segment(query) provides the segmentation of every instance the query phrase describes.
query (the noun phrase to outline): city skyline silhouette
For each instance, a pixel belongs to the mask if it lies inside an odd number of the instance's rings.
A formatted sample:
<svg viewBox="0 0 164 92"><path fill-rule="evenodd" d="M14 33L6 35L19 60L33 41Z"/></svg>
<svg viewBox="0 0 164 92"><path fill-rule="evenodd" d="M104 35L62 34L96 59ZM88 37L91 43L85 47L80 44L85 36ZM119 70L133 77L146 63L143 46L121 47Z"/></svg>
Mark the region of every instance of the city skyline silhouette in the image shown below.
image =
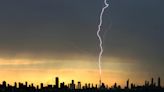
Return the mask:
<svg viewBox="0 0 164 92"><path fill-rule="evenodd" d="M24 83L18 82L14 82L14 85L11 85L4 81L0 84L0 92L60 92L58 91L63 92L162 92L164 91L164 87L161 84L161 79L159 76L156 83L154 80L154 78L152 78L149 81L145 80L145 84L141 85L135 84L129 81L131 80L129 78L126 82L126 86L125 87L121 87L119 84L115 83L110 87L102 82L102 83L99 87L99 84L94 85L93 83L85 83L85 85L82 85L80 81L75 82L74 80L71 80L71 82L67 84L64 83L66 82L60 82L60 78L59 77L55 77L55 79L54 84L43 85L45 84L41 83L40 84L35 86L33 83L31 83L29 84L26 80Z"/></svg>
<svg viewBox="0 0 164 92"><path fill-rule="evenodd" d="M164 81L163 82L164 76L164 54L164 16L164 0L1 0L0 3L0 92L9 91L31 92L36 91L42 92L47 91L60 91L58 90L67 91L103 91L107 92L116 91L146 91L163 91ZM83 90L74 89L78 86L85 89ZM42 82L43 89L37 89L37 84L40 88ZM18 88L14 85L21 86ZM57 79L53 78L57 76ZM59 85L54 86L55 84Z"/></svg>

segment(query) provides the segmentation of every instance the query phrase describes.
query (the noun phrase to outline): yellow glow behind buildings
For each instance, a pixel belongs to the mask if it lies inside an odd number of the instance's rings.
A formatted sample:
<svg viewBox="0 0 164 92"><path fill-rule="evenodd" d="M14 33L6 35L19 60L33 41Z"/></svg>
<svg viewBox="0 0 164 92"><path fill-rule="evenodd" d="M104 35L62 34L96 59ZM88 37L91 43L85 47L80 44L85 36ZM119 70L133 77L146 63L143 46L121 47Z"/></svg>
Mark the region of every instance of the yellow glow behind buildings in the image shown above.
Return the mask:
<svg viewBox="0 0 164 92"><path fill-rule="evenodd" d="M99 63L92 61L88 59L85 61L79 59L71 60L51 60L43 61L45 60L25 59L2 59L1 57L0 62L0 70L1 68L0 75L0 81L4 80L11 84L15 82L21 82L25 83L26 80L29 83L35 83L33 84L37 85L40 83L44 83L45 85L50 84L55 84L55 77L59 77L60 81L60 82L64 82L67 84L71 82L71 80L75 80L75 82L81 81L84 86L84 83L93 83L94 85L99 83L99 72L97 64ZM122 59L111 57L113 58L107 58L103 59L102 66L103 67L102 72L102 82L110 86L112 86L115 82L121 85L122 86L126 85L126 80L129 78L135 83L143 84L145 79L146 79L150 78L142 73L143 72L134 71L134 64L135 64L136 67L136 64L128 61L126 62L120 60ZM109 60L111 62L105 62ZM142 77L138 76L142 74Z"/></svg>

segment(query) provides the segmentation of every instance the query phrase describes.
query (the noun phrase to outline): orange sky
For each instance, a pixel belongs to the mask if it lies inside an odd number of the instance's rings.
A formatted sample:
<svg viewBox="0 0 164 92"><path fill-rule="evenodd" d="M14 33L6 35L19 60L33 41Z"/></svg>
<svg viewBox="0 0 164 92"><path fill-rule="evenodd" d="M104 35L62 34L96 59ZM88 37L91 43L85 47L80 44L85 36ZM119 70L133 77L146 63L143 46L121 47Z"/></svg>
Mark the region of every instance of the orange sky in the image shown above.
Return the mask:
<svg viewBox="0 0 164 92"><path fill-rule="evenodd" d="M84 58L80 60L81 59L61 60L51 60L43 61L45 60L27 59L22 59L17 58L13 59L7 59L1 58L0 61L0 66L1 71L0 72L1 76L0 77L0 81L6 80L7 82L12 84L16 81L24 82L27 81L30 83L38 84L42 82L46 84L54 84L55 82L55 77L59 77L60 78L60 82L63 82L70 83L73 78L76 82L81 81L83 85L85 83L89 83L98 84L99 80L99 71L97 65L98 63L91 60L93 59L91 59L86 58L84 62ZM102 70L102 81L111 86L116 82L122 86L124 86L128 78L135 83L139 84L143 84L145 79L149 80L152 77L150 77L146 74L144 74L144 72L137 70L137 63L135 63L133 59L133 61L129 62L127 58L125 63L125 60L114 57L109 57L111 58L104 58L102 64L103 69ZM108 60L111 62L104 62Z"/></svg>

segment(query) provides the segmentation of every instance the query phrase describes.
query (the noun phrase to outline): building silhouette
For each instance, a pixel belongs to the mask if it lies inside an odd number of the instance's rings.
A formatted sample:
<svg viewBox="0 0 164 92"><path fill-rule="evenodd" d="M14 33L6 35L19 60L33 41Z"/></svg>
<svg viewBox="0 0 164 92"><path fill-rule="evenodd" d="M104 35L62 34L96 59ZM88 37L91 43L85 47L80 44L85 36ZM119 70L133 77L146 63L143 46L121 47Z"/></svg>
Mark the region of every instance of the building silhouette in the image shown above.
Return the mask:
<svg viewBox="0 0 164 92"><path fill-rule="evenodd" d="M154 86L154 79L152 77L151 82L151 86Z"/></svg>
<svg viewBox="0 0 164 92"><path fill-rule="evenodd" d="M55 84L56 88L59 88L59 78L57 76L55 79Z"/></svg>
<svg viewBox="0 0 164 92"><path fill-rule="evenodd" d="M161 87L161 80L159 76L158 79L158 87Z"/></svg>
<svg viewBox="0 0 164 92"><path fill-rule="evenodd" d="M81 89L81 82L78 82L77 87L77 89Z"/></svg>
<svg viewBox="0 0 164 92"><path fill-rule="evenodd" d="M81 82L78 81L76 85L74 80L73 80L67 85L66 86L65 82L61 82L60 84L58 76L57 78L56 76L55 81L55 85L49 84L44 86L43 82L42 84L41 82L39 87L39 85L34 86L34 84L33 83L29 84L27 81L24 83L18 82L17 84L15 81L13 86L9 84L5 81L3 81L0 85L0 92L164 92L164 88L161 85L161 80L160 76L157 80L157 84L156 86L153 77L150 81L145 81L145 84L143 85L139 85L132 83L131 82L131 87L129 87L129 78L126 82L126 84L125 88L123 88L119 85L116 83L111 87L107 86L103 82L99 88L96 83L95 87L92 83L86 83L82 87Z"/></svg>
<svg viewBox="0 0 164 92"><path fill-rule="evenodd" d="M75 89L75 84L73 79L70 85L70 89L73 89L71 90Z"/></svg>
<svg viewBox="0 0 164 92"><path fill-rule="evenodd" d="M126 83L126 88L129 89L129 78Z"/></svg>

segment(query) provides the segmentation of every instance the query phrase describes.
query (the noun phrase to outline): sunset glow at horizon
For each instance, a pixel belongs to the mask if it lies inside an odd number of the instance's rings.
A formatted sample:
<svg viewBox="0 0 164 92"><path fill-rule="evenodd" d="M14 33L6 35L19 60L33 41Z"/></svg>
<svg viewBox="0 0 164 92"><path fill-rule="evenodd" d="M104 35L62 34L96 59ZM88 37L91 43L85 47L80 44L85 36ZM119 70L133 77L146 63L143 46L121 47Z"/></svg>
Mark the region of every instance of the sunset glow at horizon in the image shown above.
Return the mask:
<svg viewBox="0 0 164 92"><path fill-rule="evenodd" d="M29 82L30 83L34 83L35 85L39 85L40 83L44 83L44 85L53 84L55 83L55 77L59 77L60 81L60 82L64 82L67 84L71 82L71 80L75 80L76 84L78 81L82 82L82 86L86 83L93 83L94 85L99 83L99 81L98 77L99 77L98 70L96 65L93 64L96 62L90 62L95 59L93 58L86 58L83 62L84 58L83 56L83 60L78 59L64 60L55 60L56 63L54 63L54 60L50 60L44 61L46 60L28 59L15 59L0 59L0 66L1 71L0 72L1 76L0 77L0 81L6 81L7 83L14 84L14 82L21 82L25 83L25 81ZM148 74L144 74L144 72L140 72L134 65L136 66L137 64L135 60L126 59L126 60L114 57L105 57L107 58L103 59L104 63L102 63L103 68L102 71L103 72L102 77L102 82L110 86L114 85L114 83L118 83L119 85L124 86L126 85L126 80L130 78L130 81L133 83L140 84L144 84L144 80L148 80L152 77L146 76ZM69 63L62 66L64 67L58 67L57 65L64 61ZM105 62L109 60L111 62ZM155 76L156 79L159 76ZM138 76L142 76L142 78L140 77Z"/></svg>

